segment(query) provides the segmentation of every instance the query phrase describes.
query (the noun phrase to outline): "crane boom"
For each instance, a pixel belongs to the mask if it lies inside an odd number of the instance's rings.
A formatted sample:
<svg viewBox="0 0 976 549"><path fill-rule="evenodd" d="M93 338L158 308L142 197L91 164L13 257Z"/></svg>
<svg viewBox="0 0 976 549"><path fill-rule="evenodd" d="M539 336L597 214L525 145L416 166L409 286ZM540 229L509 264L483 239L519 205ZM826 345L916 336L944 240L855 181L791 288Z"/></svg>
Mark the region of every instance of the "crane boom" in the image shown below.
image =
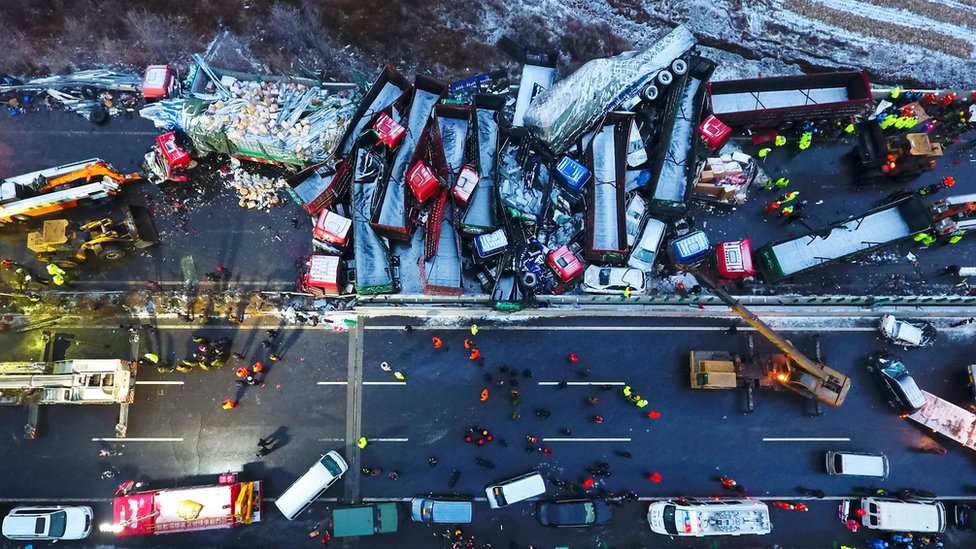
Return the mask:
<svg viewBox="0 0 976 549"><path fill-rule="evenodd" d="M712 280L695 269L694 274L702 281L727 305L750 325L791 359L796 368L786 374L782 374L776 379L785 387L833 407L838 407L843 403L850 388L850 379L839 372L806 356L789 341L781 336L768 325Z"/></svg>

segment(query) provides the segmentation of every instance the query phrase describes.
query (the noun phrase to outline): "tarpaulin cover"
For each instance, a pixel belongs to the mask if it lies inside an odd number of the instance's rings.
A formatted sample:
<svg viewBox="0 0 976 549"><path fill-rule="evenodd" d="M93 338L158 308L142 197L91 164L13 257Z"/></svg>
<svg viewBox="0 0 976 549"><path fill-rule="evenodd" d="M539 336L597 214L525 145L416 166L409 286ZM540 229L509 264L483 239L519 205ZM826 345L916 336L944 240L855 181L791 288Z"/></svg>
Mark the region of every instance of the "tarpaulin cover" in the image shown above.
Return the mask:
<svg viewBox="0 0 976 549"><path fill-rule="evenodd" d="M405 188L405 175L416 146L433 107L446 91L447 85L429 79L418 77L407 120L400 123L407 128L407 132L395 154L394 160L376 212L372 220L373 228L384 231L385 236L397 238L407 237L409 232Z"/></svg>
<svg viewBox="0 0 976 549"><path fill-rule="evenodd" d="M497 121L500 110L504 104L504 98L500 96L476 96L475 101L476 147L478 151L478 166L479 180L470 200L468 208L462 220L462 230L469 234L482 234L490 232L497 228L498 224L494 207L496 180L496 165L498 145L498 126Z"/></svg>
<svg viewBox="0 0 976 549"><path fill-rule="evenodd" d="M607 261L611 259L607 254L620 254L619 261L627 250L625 200L627 143L633 123L633 115L613 112L606 120L603 126L598 130L586 152L586 159L593 173L590 183L591 192L587 210L587 244L585 248L586 256L592 260Z"/></svg>
<svg viewBox="0 0 976 549"><path fill-rule="evenodd" d="M367 295L394 291L387 246L376 234L369 223L373 197L376 187L375 178L365 181L354 181L352 185L352 202L356 268L356 290L358 294ZM383 174L376 174L376 179ZM356 162L361 162L357 157Z"/></svg>
<svg viewBox="0 0 976 549"><path fill-rule="evenodd" d="M465 149L469 122L467 108L460 109L445 105L437 107L437 119L439 126L439 133L449 174L448 185L453 185L462 167Z"/></svg>
<svg viewBox="0 0 976 549"><path fill-rule="evenodd" d="M685 202L690 181L690 171L697 163L696 152L700 141L696 138L705 92L704 82L711 74L715 66L713 62L695 55L689 64L691 68L675 111L669 134L667 126L663 131L662 140L667 139L668 146L662 157L658 157L660 167L653 179L652 205L671 205L678 207Z"/></svg>
<svg viewBox="0 0 976 549"><path fill-rule="evenodd" d="M673 60L681 56L695 45L696 41L691 32L684 26L678 26L651 47L641 52L626 52L617 56L590 61L565 79L558 82L549 89L540 93L531 104L525 115L524 124L535 137L547 144L551 152L558 155L564 153L578 137L610 111L626 100L639 94L643 87L652 81L659 71L668 67Z"/></svg>
<svg viewBox="0 0 976 549"><path fill-rule="evenodd" d="M686 195L688 181L687 176L690 165L694 163L694 159L689 157L689 153L692 147L692 141L697 126L695 118L695 97L702 83L699 79L690 77L683 93L678 109L673 129L664 162L657 176L657 182L654 188L653 199L669 202L684 202Z"/></svg>
<svg viewBox="0 0 976 549"><path fill-rule="evenodd" d="M445 189L437 200L435 210L431 212L428 222L428 227L425 233L428 239L433 238L438 239L435 255L426 261L421 256L420 260L421 276L425 294L444 295L461 295L463 291L460 248L458 237L455 227L456 217L453 203L447 199L448 191Z"/></svg>
<svg viewBox="0 0 976 549"><path fill-rule="evenodd" d="M411 86L408 80L399 73L390 65L386 65L380 75L361 100L341 141L337 151L339 156L346 156L352 149L361 132L374 117L394 103L409 90Z"/></svg>

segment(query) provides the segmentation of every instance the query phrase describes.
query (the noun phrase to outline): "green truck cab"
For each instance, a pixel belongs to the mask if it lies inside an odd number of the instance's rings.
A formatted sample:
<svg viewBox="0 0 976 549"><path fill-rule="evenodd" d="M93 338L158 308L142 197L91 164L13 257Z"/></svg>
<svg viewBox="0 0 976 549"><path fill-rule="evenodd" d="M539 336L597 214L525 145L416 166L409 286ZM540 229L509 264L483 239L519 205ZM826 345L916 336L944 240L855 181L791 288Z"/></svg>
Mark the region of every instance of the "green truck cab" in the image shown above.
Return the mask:
<svg viewBox="0 0 976 549"><path fill-rule="evenodd" d="M398 526L398 512L396 504L391 502L342 508L333 510L333 536L337 538L372 535L376 534L397 532Z"/></svg>

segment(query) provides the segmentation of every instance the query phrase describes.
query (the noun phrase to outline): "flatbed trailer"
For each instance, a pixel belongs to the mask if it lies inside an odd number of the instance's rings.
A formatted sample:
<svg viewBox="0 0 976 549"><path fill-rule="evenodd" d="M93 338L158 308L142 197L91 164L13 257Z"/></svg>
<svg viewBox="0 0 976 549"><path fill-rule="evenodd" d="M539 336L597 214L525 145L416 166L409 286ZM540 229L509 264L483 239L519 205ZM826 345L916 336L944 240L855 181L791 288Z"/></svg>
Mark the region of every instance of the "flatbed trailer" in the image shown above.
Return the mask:
<svg viewBox="0 0 976 549"><path fill-rule="evenodd" d="M924 406L916 412L905 416L909 419L935 432L951 439L972 450L976 450L976 414L927 392L922 390L926 402Z"/></svg>
<svg viewBox="0 0 976 549"><path fill-rule="evenodd" d="M262 481L236 482L235 475L225 474L220 479L229 481L214 485L144 491L124 494L114 498L112 530L117 537L152 534L164 534L229 528L261 521L263 517Z"/></svg>
<svg viewBox="0 0 976 549"><path fill-rule="evenodd" d="M843 220L806 234L763 246L754 253L754 260L766 283L773 283L817 267L895 243L932 228L932 217L927 208L916 195L908 197L874 209L852 219Z"/></svg>

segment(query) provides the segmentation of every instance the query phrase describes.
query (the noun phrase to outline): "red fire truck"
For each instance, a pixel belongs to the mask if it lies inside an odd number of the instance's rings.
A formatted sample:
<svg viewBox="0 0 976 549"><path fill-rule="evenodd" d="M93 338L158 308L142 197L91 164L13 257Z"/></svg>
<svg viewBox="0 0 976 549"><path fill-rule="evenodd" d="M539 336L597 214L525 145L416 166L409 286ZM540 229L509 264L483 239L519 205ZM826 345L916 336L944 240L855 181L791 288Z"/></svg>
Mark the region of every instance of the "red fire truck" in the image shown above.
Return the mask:
<svg viewBox="0 0 976 549"><path fill-rule="evenodd" d="M114 498L112 531L119 537L136 535L159 534L229 528L261 521L263 517L262 490L261 481L238 482L235 473L221 474L217 485L132 492L124 492Z"/></svg>

